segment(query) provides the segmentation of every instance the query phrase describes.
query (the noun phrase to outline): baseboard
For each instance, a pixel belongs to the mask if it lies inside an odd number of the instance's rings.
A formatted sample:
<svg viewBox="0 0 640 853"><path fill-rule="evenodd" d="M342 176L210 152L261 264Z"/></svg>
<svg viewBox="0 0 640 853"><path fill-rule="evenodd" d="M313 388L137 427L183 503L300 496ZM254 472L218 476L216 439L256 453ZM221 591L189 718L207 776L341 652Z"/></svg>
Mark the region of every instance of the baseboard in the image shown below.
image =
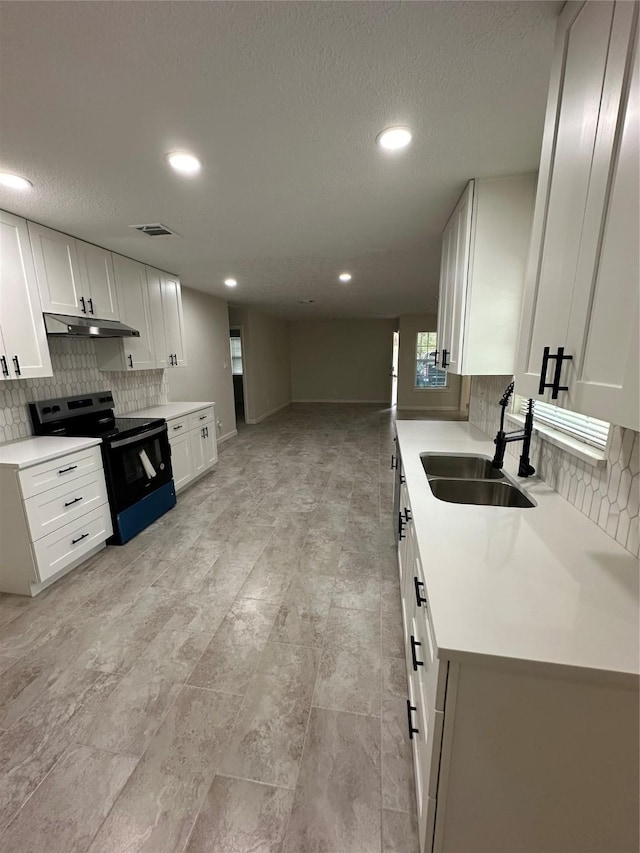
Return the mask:
<svg viewBox="0 0 640 853"><path fill-rule="evenodd" d="M293 399L291 403L319 403L342 404L382 405L388 407L392 406L391 405L389 400L372 400L350 399Z"/></svg>
<svg viewBox="0 0 640 853"><path fill-rule="evenodd" d="M284 403L277 406L265 413L261 415L257 418L251 419L245 418L246 423L254 425L259 423L274 414L290 405L292 401L288 401Z"/></svg>
<svg viewBox="0 0 640 853"><path fill-rule="evenodd" d="M224 435L217 438L216 441L217 444L220 444L233 437L237 435L237 429L233 429L233 430L229 432Z"/></svg>
<svg viewBox="0 0 640 853"><path fill-rule="evenodd" d="M454 411L458 412L461 411L458 406L411 406L399 406L395 406L398 411L404 410L411 411L448 411L446 412ZM461 412L463 414L465 412Z"/></svg>

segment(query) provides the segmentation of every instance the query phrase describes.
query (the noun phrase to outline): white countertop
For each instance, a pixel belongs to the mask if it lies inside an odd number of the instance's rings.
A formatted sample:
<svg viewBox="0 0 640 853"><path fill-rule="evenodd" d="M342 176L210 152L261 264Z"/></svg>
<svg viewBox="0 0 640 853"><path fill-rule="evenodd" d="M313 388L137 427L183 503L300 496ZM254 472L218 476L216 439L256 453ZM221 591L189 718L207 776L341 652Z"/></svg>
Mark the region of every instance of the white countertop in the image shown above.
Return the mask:
<svg viewBox="0 0 640 853"><path fill-rule="evenodd" d="M505 468L538 505L527 509L455 504L439 501L432 494L420 460L420 452L475 453L492 457L495 447L485 434L467 423L428 421L398 421L396 426L424 574L436 642L441 656L454 659L481 655L572 667L582 670L630 675L639 673L639 561L538 478L516 479L517 461L507 455Z"/></svg>
<svg viewBox="0 0 640 853"><path fill-rule="evenodd" d="M171 402L136 411L127 413L126 417L141 417L164 418L168 420L190 414L203 408L213 406L214 402Z"/></svg>
<svg viewBox="0 0 640 853"><path fill-rule="evenodd" d="M57 458L64 455L93 446L101 444L101 438L51 436L34 436L0 445L0 466L11 468L22 469Z"/></svg>

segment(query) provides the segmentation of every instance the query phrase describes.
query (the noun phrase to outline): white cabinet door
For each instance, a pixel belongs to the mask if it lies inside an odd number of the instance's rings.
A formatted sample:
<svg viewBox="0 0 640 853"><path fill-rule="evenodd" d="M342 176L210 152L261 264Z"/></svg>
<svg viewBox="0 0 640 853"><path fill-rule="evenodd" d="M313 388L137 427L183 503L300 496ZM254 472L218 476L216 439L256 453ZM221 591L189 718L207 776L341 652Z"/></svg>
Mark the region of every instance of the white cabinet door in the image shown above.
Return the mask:
<svg viewBox="0 0 640 853"><path fill-rule="evenodd" d="M451 263L455 245L453 224L449 223L443 233L438 304L437 333L437 343L438 349L435 366L442 366L442 356L445 350L450 353L451 347L451 322L452 318L451 291L450 280L452 268Z"/></svg>
<svg viewBox="0 0 640 853"><path fill-rule="evenodd" d="M203 445L204 468L210 468L217 462L217 444L215 436L215 426L213 422L204 427Z"/></svg>
<svg viewBox="0 0 640 853"><path fill-rule="evenodd" d="M0 354L0 372L4 378L33 378L53 375L32 256L26 220L0 210L0 325L3 348Z"/></svg>
<svg viewBox="0 0 640 853"><path fill-rule="evenodd" d="M186 354L180 280L162 272L161 277L162 303L166 338L169 356L170 366L177 367L186 366Z"/></svg>
<svg viewBox="0 0 640 853"><path fill-rule="evenodd" d="M153 332L154 350L156 366L160 368L165 368L169 367L168 346L166 338L165 321L162 293L162 274L159 270L146 266L146 272L151 321Z"/></svg>
<svg viewBox="0 0 640 853"><path fill-rule="evenodd" d="M111 252L97 246L76 239L76 244L82 279L82 294L85 299L85 304L88 314L97 318L108 320L120 320L119 313L112 256Z"/></svg>
<svg viewBox="0 0 640 853"><path fill-rule="evenodd" d="M471 235L471 225L473 204L474 182L470 180L452 216L453 259L448 278L450 293L448 300L451 305L451 314L448 352L445 365L452 373L460 373L462 357L462 341L463 343Z"/></svg>
<svg viewBox="0 0 640 853"><path fill-rule="evenodd" d="M86 299L82 291L82 275L78 258L75 238L29 221L28 227L37 279L43 311L74 316L85 316L87 312Z"/></svg>
<svg viewBox="0 0 640 853"><path fill-rule="evenodd" d="M573 360L562 363L559 385L573 387L576 376L587 375L587 384L603 385L620 383L620 357L610 374L607 367L614 362L607 350L616 354L625 343L618 340L618 332L600 312L612 309L604 305L602 272L598 273L599 234L606 204L614 146L619 135L621 103L637 4L604 2L567 5L559 22L549 95L523 308L516 373L516 389L523 395L551 401L551 390L539 391L545 347L553 354L562 346ZM591 406L587 400L604 399L600 392L573 394L560 391L556 401L563 406ZM633 287L612 281L613 292L607 294L607 301L622 297L630 316L634 312L628 300L637 298L637 277ZM619 213L627 205L618 189L616 199L612 198L606 240L613 246ZM598 314L599 332L607 335L597 344L587 342L591 320ZM632 348L628 317L623 326L627 349ZM627 259L618 258L615 265L621 270L626 262L633 265L633 254ZM556 362L551 358L546 380L551 383ZM597 416L610 420L615 415L599 408ZM599 370L591 372L595 359L604 358ZM625 144L630 151L634 143L628 134ZM587 350L591 350L591 368L587 368ZM596 287L601 299L592 304ZM637 182L634 187L636 208L638 203Z"/></svg>
<svg viewBox="0 0 640 853"><path fill-rule="evenodd" d="M152 326L145 266L138 262L122 256L114 254L113 259L121 321L141 332L139 338L134 337L124 338L124 368L130 370L156 368Z"/></svg>
<svg viewBox="0 0 640 853"><path fill-rule="evenodd" d="M204 444L203 428L199 428L189 432L191 447L192 468L194 477L197 476L204 471L205 467Z"/></svg>
<svg viewBox="0 0 640 853"><path fill-rule="evenodd" d="M604 168L596 170L595 163L600 152L597 145L587 202L584 230L573 297L567 340L568 351L574 355L573 374L566 400L568 407L635 430L640 428L639 284L640 280L639 246L640 220L639 212L640 162L639 130L640 114L638 46L637 41L629 68L625 69L626 44L610 52L612 59L619 61L613 91L619 92L618 78L630 70L631 78L619 125L615 120L617 112L615 100L608 133L599 133L598 141L604 148ZM612 140L616 150L613 159L608 156Z"/></svg>
<svg viewBox="0 0 640 853"><path fill-rule="evenodd" d="M192 466L190 433L184 433L170 439L172 462L173 478L176 491L178 491L188 484L194 476Z"/></svg>

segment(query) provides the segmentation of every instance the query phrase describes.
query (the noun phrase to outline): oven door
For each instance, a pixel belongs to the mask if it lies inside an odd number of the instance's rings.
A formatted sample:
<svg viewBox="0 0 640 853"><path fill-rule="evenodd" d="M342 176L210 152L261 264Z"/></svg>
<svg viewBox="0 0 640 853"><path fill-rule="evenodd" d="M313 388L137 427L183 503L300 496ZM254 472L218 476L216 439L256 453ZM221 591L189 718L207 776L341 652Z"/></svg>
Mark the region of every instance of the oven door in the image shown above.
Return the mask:
<svg viewBox="0 0 640 853"><path fill-rule="evenodd" d="M110 492L112 511L116 514L136 503L144 497L172 480L171 454L166 424L131 437L112 440L104 446L106 468L108 473L108 485Z"/></svg>

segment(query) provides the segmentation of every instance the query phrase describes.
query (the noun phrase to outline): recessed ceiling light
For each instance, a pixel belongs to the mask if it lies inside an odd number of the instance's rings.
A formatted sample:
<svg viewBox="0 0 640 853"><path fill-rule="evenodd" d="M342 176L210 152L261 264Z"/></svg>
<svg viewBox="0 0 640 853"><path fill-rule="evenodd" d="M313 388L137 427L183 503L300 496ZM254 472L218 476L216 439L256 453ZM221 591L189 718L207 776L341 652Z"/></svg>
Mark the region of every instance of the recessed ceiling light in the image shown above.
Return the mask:
<svg viewBox="0 0 640 853"><path fill-rule="evenodd" d="M412 139L412 132L408 127L402 126L394 126L386 129L379 133L376 139L377 144L381 147L387 150L397 150L408 146Z"/></svg>
<svg viewBox="0 0 640 853"><path fill-rule="evenodd" d="M224 284L228 287L235 287L237 284L237 280L236 280L232 278L228 278L224 280Z"/></svg>
<svg viewBox="0 0 640 853"><path fill-rule="evenodd" d="M352 279L352 275L348 272L344 272L339 275L339 280L342 282L348 282Z"/></svg>
<svg viewBox="0 0 640 853"><path fill-rule="evenodd" d="M167 156L167 160L173 169L183 175L193 175L198 173L201 168L200 160L195 156L187 152L170 152Z"/></svg>
<svg viewBox="0 0 640 853"><path fill-rule="evenodd" d="M33 184L27 179L11 173L4 172L0 172L0 185L2 185L14 189L24 190L32 188Z"/></svg>

